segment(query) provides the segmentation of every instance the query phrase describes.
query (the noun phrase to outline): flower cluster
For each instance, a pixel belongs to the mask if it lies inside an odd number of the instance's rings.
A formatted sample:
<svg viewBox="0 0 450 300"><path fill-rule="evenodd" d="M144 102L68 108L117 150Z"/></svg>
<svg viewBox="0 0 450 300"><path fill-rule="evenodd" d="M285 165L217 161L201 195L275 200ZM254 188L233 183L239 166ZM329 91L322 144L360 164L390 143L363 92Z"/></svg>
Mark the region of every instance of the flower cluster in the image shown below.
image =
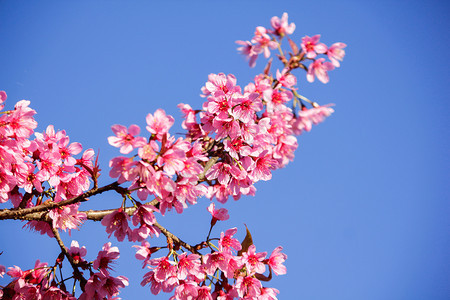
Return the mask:
<svg viewBox="0 0 450 300"><path fill-rule="evenodd" d="M65 131L55 131L53 126L49 125L44 133L34 132L37 124L33 116L37 113L29 107L30 101L22 100L15 105L14 110L6 111L0 116L0 204L10 200L15 208L28 208L43 203L47 199L56 202L72 198L83 193L89 189L93 164L92 160L94 153L92 149L86 150L80 159L73 157L82 152L81 144L76 142L70 143ZM53 227L64 231L78 228L85 218L84 214L78 212L78 203L52 209L48 214L52 221ZM48 223L39 221L29 221L27 226L43 234L53 235L51 228ZM1 108L5 107L3 103L6 99L6 92L0 91L0 98ZM35 134L35 139L30 138L33 133Z"/></svg>
<svg viewBox="0 0 450 300"><path fill-rule="evenodd" d="M150 285L151 292L156 295L162 291L168 293L174 292L172 299L182 300L189 299L217 299L222 300L239 298L240 299L275 299L279 292L276 288L263 287L262 281L271 280L272 272L278 275L286 274L286 269L283 263L287 258L286 254L281 253L282 247L277 247L268 258L266 252L256 252L256 247L252 243L245 250L237 239L233 237L237 231L236 227L221 233L217 246L210 244L211 253L204 255L183 253L179 254L175 251L171 251L170 255L157 258L150 258L152 251L148 244L137 246L138 250L136 255L138 259L144 260L144 265L151 270L145 274L141 285ZM269 277L263 274L269 269Z"/></svg>
<svg viewBox="0 0 450 300"><path fill-rule="evenodd" d="M320 42L320 35L316 35L312 37L306 36L302 38L301 47L293 46L291 56L291 61L298 66L298 64L307 59L312 60L309 66L302 65L307 70L307 80L312 83L316 77L323 83L329 82L328 72L339 66L345 55L345 50L346 44L341 42L334 43L329 47ZM251 41L235 41L242 46L237 49L249 60L250 67L256 66L256 60L259 54L264 53L265 58L270 57L270 49L280 48L282 39L287 35L291 35L295 29L295 23L288 24L288 14L284 13L281 19L275 16L271 20L272 29L267 29L261 26L256 27L254 36ZM325 61L325 58L315 58L320 54L326 55L330 61ZM287 71L293 66L287 66ZM282 57L285 55L282 52Z"/></svg>
<svg viewBox="0 0 450 300"><path fill-rule="evenodd" d="M110 270L113 270L111 265L120 255L118 247L111 247L111 243L109 242L103 245L102 250L98 253L97 257L89 267L98 270L98 272L90 272L91 274L85 286L84 293L82 293L79 299L81 300L100 299L109 299L119 294L120 289L123 288L129 284L128 279L123 276L114 277L110 275Z"/></svg>
<svg viewBox="0 0 450 300"><path fill-rule="evenodd" d="M0 291L0 299L24 299L29 300L44 299L73 300L77 299L67 291L63 279L57 277L55 271L58 267L62 269L62 264L65 256L59 255L54 266L50 266L37 260L34 269L23 271L18 266L10 267L7 273L13 280L9 285ZM93 262L87 262L83 257L88 253L85 247L80 247L77 241L72 241L68 254L74 264L85 270L89 270L91 274L84 287L84 291L78 299L90 300L93 299L103 299L106 297L110 299L119 293L119 289L128 286L128 279L123 276L114 277L110 275L111 265L119 256L119 249L116 247L111 247L111 243L106 243ZM4 276L5 267L0 265L0 277Z"/></svg>
<svg viewBox="0 0 450 300"><path fill-rule="evenodd" d="M53 271L55 267L50 266L46 263L42 263L38 260L37 260L33 269L23 271L19 266L10 267L7 273L12 279L11 283L0 291L0 299L24 299L28 300L37 299L50 299L71 300L75 300L76 298L66 291L64 287L59 287L54 285ZM0 270L4 269L4 267L0 265Z"/></svg>
<svg viewBox="0 0 450 300"><path fill-rule="evenodd" d="M288 22L288 16L285 12L281 18L271 18L271 30L258 25L251 41L236 41L241 45L239 49L249 60L250 66L254 66L259 55L269 58L272 50L278 49L278 58L284 66L271 73L272 61L248 84L241 86L233 74L210 74L199 95L205 100L200 109L193 109L190 105L182 103L178 105L183 115L182 128L186 131L184 136L176 138L170 131L176 120L161 109L147 115L145 132L135 123L128 127L116 124L112 126L113 135L108 138L109 144L118 148L121 155L111 159L109 176L117 180L105 187L98 188L99 167L91 148L83 152L80 143L70 143L65 131L57 131L50 124L43 133L36 132L35 112L26 100L19 101L12 110L0 113L0 204L10 200L13 208L0 210L0 219L17 219L28 220L27 227L56 239L62 251L53 266L37 261L34 269L23 271L16 266L7 269L0 264L0 278L7 274L13 279L9 285L0 287L0 299L75 299L74 294L67 292L64 282L69 279L79 283L82 293L79 299L110 299L116 297L121 289L128 285L128 279L123 276L114 277L110 273L115 260L119 258L119 249L106 242L94 261L88 262L85 258L87 250L75 241L66 249L58 232L75 230L87 219L100 221L111 238L113 234L118 241L138 242L136 256L150 271L145 274L141 285L150 285L151 293L174 292L172 299L251 299L266 300L277 299L278 289L263 286L272 276L286 274L286 268L283 264L287 257L279 246L268 256L266 252L257 252L248 229L246 238L240 243L235 237L237 228L229 229L216 238L209 238L216 222L229 219L228 209L216 207L214 200L224 204L231 198L237 200L246 195L255 195L257 182L271 180L273 170L285 167L293 159L298 143L297 136L323 121L334 112L330 104L322 106L299 94L294 69L305 69L307 81L313 82L316 77L325 84L329 81L328 71L340 66L346 44L336 43L329 47L320 42L320 35L305 36L298 45L287 36L293 34L296 24ZM181 240L157 222L156 214L164 215L173 210L180 214L190 205L196 204L202 196L212 200L208 210L212 217L207 238L193 246ZM79 211L80 204L91 196L113 190L121 195L123 201L118 209ZM167 246L151 246L147 239L162 234L167 237ZM61 270L66 257L73 270L72 277L64 278ZM280 44L286 37L292 52L284 52ZM151 255L163 249L168 249L168 255L156 258ZM0 111L4 108L6 93L0 90ZM330 61L326 61L318 55L326 55ZM60 267L59 279L56 271Z"/></svg>

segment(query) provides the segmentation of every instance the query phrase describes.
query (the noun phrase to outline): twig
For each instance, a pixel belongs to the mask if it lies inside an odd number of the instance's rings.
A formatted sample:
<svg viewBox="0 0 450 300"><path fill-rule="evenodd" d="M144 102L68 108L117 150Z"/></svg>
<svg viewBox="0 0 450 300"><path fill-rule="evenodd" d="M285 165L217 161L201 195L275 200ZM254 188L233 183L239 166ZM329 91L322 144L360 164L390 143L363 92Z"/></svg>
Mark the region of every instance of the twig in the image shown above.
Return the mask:
<svg viewBox="0 0 450 300"><path fill-rule="evenodd" d="M80 280L80 286L83 292L84 288L87 281L83 276L83 275L79 270L77 265L74 261L72 256L68 253L68 251L60 237L59 233L57 229L53 227L51 223L49 223L52 229L53 234L58 243L62 251L67 258L71 265L74 271L75 278L79 280Z"/></svg>

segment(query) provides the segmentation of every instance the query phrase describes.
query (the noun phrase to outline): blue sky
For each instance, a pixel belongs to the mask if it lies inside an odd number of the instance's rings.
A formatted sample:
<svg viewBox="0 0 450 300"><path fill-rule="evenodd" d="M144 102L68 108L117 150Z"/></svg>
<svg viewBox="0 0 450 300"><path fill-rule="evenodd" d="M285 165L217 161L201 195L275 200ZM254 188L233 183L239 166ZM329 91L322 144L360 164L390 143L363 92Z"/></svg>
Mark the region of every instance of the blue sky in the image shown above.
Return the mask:
<svg viewBox="0 0 450 300"><path fill-rule="evenodd" d="M243 239L246 223L252 233L258 251L271 251L281 244L288 256L288 274L274 279L270 284L281 291L279 299L409 299L446 299L450 296L449 241L449 114L448 93L449 5L443 1L280 1L205 1L152 3L147 1L4 1L0 2L1 73L0 88L8 93L7 108L22 99L31 100L31 106L37 110L38 131L43 131L48 124L67 131L72 141L81 142L84 148L100 149L100 162L103 169L102 184L111 182L107 175L109 159L120 154L105 139L112 134L109 126L116 124L145 126L145 116L159 108L174 116L180 127L180 114L176 105L182 102L201 108L200 90L210 73L233 73L244 87L262 69L264 59L259 58L256 68L250 69L236 50L235 40L250 40L256 26L269 26L270 17L287 12L297 28L292 38L298 42L305 35L321 34L323 43L345 42L347 55L340 68L330 72L330 82L325 85L319 82L307 83L305 74L298 73L300 93L323 104L335 102L335 114L308 133L300 136L295 161L283 169L275 171L272 181L259 183L256 196L226 203L232 218L215 229L217 234L230 227L238 227L239 237ZM60 251L54 240L21 229L20 221L4 221L0 227L0 264L31 269L36 258L52 263ZM204 199L180 216L172 213L159 221L182 238L193 243L206 235L210 218L206 210L209 201ZM120 295L124 299L138 299L150 296L150 290L139 286L143 274L130 243L111 241L121 249L122 256L116 266L116 274L129 277L132 284ZM88 255L92 260L108 237L100 223L86 223L81 231L62 236L67 245L73 238L88 247ZM111 193L92 198L87 208L116 208L122 200ZM150 244L159 245L165 241L151 240ZM166 293L157 299L170 298Z"/></svg>

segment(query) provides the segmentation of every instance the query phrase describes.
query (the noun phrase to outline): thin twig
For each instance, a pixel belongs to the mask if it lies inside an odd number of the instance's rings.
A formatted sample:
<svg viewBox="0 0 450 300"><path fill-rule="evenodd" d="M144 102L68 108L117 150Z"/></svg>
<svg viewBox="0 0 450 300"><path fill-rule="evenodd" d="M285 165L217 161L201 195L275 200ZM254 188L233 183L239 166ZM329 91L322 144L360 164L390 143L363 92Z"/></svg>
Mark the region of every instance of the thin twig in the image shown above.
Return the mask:
<svg viewBox="0 0 450 300"><path fill-rule="evenodd" d="M80 280L80 286L82 290L84 292L84 288L87 281L83 276L83 275L79 270L77 265L73 259L73 258L69 253L63 242L60 237L58 230L52 226L51 222L49 225L51 226L53 234L59 245L62 251L67 258L71 265L74 271L75 278L79 280Z"/></svg>

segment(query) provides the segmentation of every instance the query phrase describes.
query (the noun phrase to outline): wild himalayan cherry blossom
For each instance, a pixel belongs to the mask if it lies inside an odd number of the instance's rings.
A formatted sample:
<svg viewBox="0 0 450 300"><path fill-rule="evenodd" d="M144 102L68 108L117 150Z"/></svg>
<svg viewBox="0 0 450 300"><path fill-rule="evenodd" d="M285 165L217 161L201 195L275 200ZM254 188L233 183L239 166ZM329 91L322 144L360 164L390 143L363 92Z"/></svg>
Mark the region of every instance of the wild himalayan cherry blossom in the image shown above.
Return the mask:
<svg viewBox="0 0 450 300"><path fill-rule="evenodd" d="M309 82L313 82L315 77L317 77L320 81L324 83L328 83L329 79L329 77L327 71L333 70L334 68L333 64L330 62L325 62L325 58L319 58L309 65L307 73L307 79Z"/></svg>
<svg viewBox="0 0 450 300"><path fill-rule="evenodd" d="M345 50L342 49L348 46L344 43L340 42L336 43L335 43L330 47L329 47L326 53L328 57L331 61L335 67L340 67L340 65L339 61L342 61L345 55Z"/></svg>
<svg viewBox="0 0 450 300"><path fill-rule="evenodd" d="M264 53L265 58L268 58L270 55L270 50L268 49L276 49L278 45L278 43L277 42L272 40L270 36L268 35L269 31L265 28L261 26L258 26L255 31L253 39L250 41L255 44L256 44L255 48L255 52L260 53Z"/></svg>
<svg viewBox="0 0 450 300"><path fill-rule="evenodd" d="M275 29L271 31L272 33L282 37L283 36L287 34L289 34L289 35L293 33L296 27L294 23L288 24L288 15L286 12L282 14L281 20L279 17L275 16L271 18L271 26Z"/></svg>
<svg viewBox="0 0 450 300"><path fill-rule="evenodd" d="M268 68L243 88L237 84L237 78L231 74L210 74L206 83L201 89L205 101L199 111L186 104L178 105L184 116L182 127L187 130L186 136L177 138L168 132L175 120L161 109L146 117L148 137L139 137L140 129L137 125L112 125L114 135L107 138L111 145L120 148L120 153L127 154L136 149L138 154L131 157L118 156L110 160L110 177L117 178L118 192L134 204L125 211L126 203L101 219L107 233L122 242L127 236L129 241L140 242L135 257L151 270L144 275L141 285L149 285L152 293L173 292L171 299L244 299L275 300L279 290L263 286L261 280L268 269L277 275L286 274L286 268L283 264L287 257L278 246L267 259L267 252L256 252L256 245L245 246L236 238L237 228L232 228L220 233L220 238L209 238L217 221L230 219L226 208L215 209L214 201L207 209L212 217L210 231L206 240L194 246L194 251L169 238L167 246L151 247L146 238L160 235L155 214L164 214L174 208L179 214L203 196L224 203L231 197L236 201L243 195L254 195L256 191L254 183L271 179L273 170L286 166L294 157L294 151L299 146L295 135L311 130L312 124L319 124L334 111L329 105L321 106L315 103L308 109L297 95L297 78L292 71L306 60L313 60L307 70L307 80L311 82L316 78L325 83L329 80L327 72L339 66L345 54L345 43L336 43L329 47L319 42L320 35L303 37L301 45L302 52L293 57L293 64L283 61L284 67L281 72L277 69L275 79ZM51 124L33 140L29 139L37 125L29 101L21 100L12 110L0 115L0 203L11 200L13 207L32 207L50 199L55 202L73 198L89 190L91 182L98 175L98 165L94 164L95 152L91 149L86 150L79 159L74 158L83 151L80 143L70 143L65 131L56 131ZM110 275L115 261L120 255L118 248L107 242L92 263L86 262L87 249L73 240L67 252L88 277L80 299L103 299L117 296L120 289L128 285L128 279L122 276L114 277ZM73 299L72 295L54 285L54 267L38 261L34 269L22 271L18 266L10 267L7 273L14 281L0 290L0 299L5 291L16 299ZM262 53L268 59L271 50L281 45L276 41L295 31L295 23L288 24L288 16L285 12L281 18L271 18L272 31L259 25L251 41L238 41L239 49L254 67L258 55ZM53 222L31 221L24 226L53 237L52 227L64 231L78 228L87 217L86 213L78 212L79 203L49 209L47 215ZM161 249L168 249L168 254L162 257L151 257ZM0 111L7 96L5 92L0 91ZM150 196L158 205L142 204ZM320 54L326 54L332 62L325 62L325 58L316 58ZM288 107L288 102L294 98L298 106ZM134 209L131 220L134 230L129 227L130 209ZM65 257L60 255L56 262L60 267ZM0 278L5 274L5 267L0 265ZM179 252L181 246L195 253ZM203 248L211 253L199 255Z"/></svg>
<svg viewBox="0 0 450 300"><path fill-rule="evenodd" d="M136 137L140 132L139 126L133 124L128 127L128 131L125 126L119 125L114 125L110 128L114 131L115 136L108 137L109 144L115 147L120 147L120 153L125 154L129 154L134 148L143 147L146 143L146 139L143 137Z"/></svg>
<svg viewBox="0 0 450 300"><path fill-rule="evenodd" d="M317 55L318 54L322 54L327 52L327 47L324 43L319 43L320 37L320 35L316 35L312 37L307 36L303 37L302 40L301 46L303 51L306 53L306 57L310 59L314 59Z"/></svg>

